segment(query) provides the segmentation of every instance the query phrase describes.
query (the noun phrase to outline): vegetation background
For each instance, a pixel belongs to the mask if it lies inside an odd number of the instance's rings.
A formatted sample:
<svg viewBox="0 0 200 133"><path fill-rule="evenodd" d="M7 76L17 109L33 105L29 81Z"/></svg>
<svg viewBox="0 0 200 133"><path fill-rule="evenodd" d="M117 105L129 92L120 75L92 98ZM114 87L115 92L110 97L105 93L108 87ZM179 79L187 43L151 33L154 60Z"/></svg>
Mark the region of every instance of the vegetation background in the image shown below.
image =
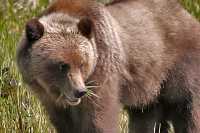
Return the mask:
<svg viewBox="0 0 200 133"><path fill-rule="evenodd" d="M26 87L22 82L21 78L17 70L15 62L16 46L19 41L20 37L23 32L25 22L30 18L40 13L48 4L48 0L38 0L37 3L32 2L24 0L0 0L0 133L51 133L55 132L53 127L49 122L45 113L45 112L36 98L30 93ZM183 5L189 12L200 20L200 0L179 0ZM126 115L121 114L121 121L120 128L123 133L127 133L127 120ZM98 0L104 2L109 2L109 0Z"/></svg>

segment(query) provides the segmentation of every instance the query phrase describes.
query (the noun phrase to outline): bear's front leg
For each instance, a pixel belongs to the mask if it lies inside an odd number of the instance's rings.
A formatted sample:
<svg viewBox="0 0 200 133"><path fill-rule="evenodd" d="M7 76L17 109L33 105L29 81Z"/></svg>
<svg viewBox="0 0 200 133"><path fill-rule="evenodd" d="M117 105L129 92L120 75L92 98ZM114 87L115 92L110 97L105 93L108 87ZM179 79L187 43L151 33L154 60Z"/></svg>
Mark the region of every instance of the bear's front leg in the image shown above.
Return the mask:
<svg viewBox="0 0 200 133"><path fill-rule="evenodd" d="M158 105L150 105L143 108L136 108L132 106L127 107L124 109L126 109L129 116L129 133L163 133L167 133L167 128L169 127L164 127L165 122L163 120L163 122L160 120L162 120L162 110L160 106ZM162 127L161 129L161 123L162 122Z"/></svg>
<svg viewBox="0 0 200 133"><path fill-rule="evenodd" d="M51 106L46 106L46 108L48 112L50 120L58 133L101 133L100 130L95 124L94 121L95 116L93 112L90 111L86 108L84 108L80 106L69 106L65 108L60 106L54 105L56 104L51 104Z"/></svg>
<svg viewBox="0 0 200 133"><path fill-rule="evenodd" d="M96 99L92 100L92 102L94 109L94 123L96 127L100 129L100 133L119 133L119 114L121 106L118 101L118 97L115 94L115 92L111 93L109 93L110 89L111 91L113 90L109 88L108 90L104 90L100 96Z"/></svg>

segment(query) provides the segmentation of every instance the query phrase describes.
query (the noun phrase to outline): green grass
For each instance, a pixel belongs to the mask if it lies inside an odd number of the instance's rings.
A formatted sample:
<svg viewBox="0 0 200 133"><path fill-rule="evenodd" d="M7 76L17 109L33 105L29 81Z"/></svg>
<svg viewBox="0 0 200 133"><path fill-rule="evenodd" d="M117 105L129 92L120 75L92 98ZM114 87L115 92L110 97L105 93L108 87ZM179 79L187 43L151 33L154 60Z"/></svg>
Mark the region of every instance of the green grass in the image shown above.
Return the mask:
<svg viewBox="0 0 200 133"><path fill-rule="evenodd" d="M180 0L181 2L189 12L199 20L200 20L200 0Z"/></svg>
<svg viewBox="0 0 200 133"><path fill-rule="evenodd" d="M3 3L2 0L0 2L0 133L6 133L17 132L21 133L26 132L32 132L36 133L47 132L53 131L50 125L45 116L44 112L36 98L31 95L27 90L23 84L17 70L15 62L16 46L23 31L25 21L39 13L47 4L43 1L40 2L40 6L33 10L29 7L24 7L16 2L16 4L13 0L9 0Z"/></svg>
<svg viewBox="0 0 200 133"><path fill-rule="evenodd" d="M44 133L55 132L52 126L49 122L46 116L44 111L39 102L26 88L22 82L21 78L17 70L15 62L16 46L19 40L24 28L24 23L30 18L34 16L43 10L47 4L47 0L41 0L36 8L37 9L32 9L24 3L14 2L17 0L0 0L0 133L11 133L15 132L20 133ZM183 4L189 12L190 12L200 20L200 0L182 0ZM126 115L121 115L121 119L125 121L121 124L121 129L126 129L122 132L126 133L127 125L127 120Z"/></svg>

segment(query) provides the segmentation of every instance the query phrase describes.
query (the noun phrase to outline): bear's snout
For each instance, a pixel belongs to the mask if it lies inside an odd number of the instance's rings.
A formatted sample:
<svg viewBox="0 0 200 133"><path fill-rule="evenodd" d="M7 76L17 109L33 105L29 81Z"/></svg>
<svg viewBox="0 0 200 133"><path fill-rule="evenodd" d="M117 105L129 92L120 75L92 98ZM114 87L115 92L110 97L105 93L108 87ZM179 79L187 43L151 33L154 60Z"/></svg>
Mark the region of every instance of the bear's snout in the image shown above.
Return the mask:
<svg viewBox="0 0 200 133"><path fill-rule="evenodd" d="M80 89L76 89L75 88L74 93L75 98L80 98L84 96L87 92L85 88L78 88Z"/></svg>

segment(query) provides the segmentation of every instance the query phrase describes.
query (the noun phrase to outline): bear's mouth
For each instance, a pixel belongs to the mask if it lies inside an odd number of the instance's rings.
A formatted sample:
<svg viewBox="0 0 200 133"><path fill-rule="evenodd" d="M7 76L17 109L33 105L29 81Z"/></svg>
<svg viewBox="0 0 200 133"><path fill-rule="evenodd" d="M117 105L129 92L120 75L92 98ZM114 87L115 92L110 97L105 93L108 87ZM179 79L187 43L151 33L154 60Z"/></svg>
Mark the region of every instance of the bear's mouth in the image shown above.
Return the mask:
<svg viewBox="0 0 200 133"><path fill-rule="evenodd" d="M61 102L62 103L64 103L65 106L67 104L71 106L76 106L80 104L81 102L81 98L77 98L69 96L64 92L63 91L60 95L60 96L57 97L56 102L57 103ZM44 88L48 88L46 84L40 79L38 78L37 80L39 84L40 85ZM64 101L62 102L60 101Z"/></svg>
<svg viewBox="0 0 200 133"><path fill-rule="evenodd" d="M64 101L68 104L72 106L78 106L76 105L80 104L81 100L81 98L71 98L67 96L65 96Z"/></svg>
<svg viewBox="0 0 200 133"><path fill-rule="evenodd" d="M62 103L62 105L67 106L76 106L80 104L81 102L81 98L77 98L71 97L63 93L56 99L56 103Z"/></svg>

